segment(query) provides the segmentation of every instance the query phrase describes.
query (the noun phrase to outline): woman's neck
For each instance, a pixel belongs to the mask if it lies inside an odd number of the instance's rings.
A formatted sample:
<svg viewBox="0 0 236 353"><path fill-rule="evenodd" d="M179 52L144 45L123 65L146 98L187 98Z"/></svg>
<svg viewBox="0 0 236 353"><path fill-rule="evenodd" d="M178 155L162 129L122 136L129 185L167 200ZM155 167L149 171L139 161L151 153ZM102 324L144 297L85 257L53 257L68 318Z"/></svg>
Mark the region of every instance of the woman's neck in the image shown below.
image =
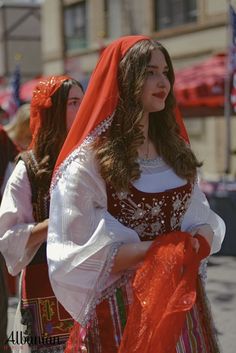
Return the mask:
<svg viewBox="0 0 236 353"><path fill-rule="evenodd" d="M144 113L143 117L140 123L144 138L144 141L142 145L140 147L139 145L138 152L139 158L144 159L154 159L158 157L158 154L154 145L148 135L149 125L149 115L148 113Z"/></svg>
<svg viewBox="0 0 236 353"><path fill-rule="evenodd" d="M144 138L144 142L146 140L148 140L148 136L149 124L149 114L144 112L143 116L140 122L141 127L143 134Z"/></svg>

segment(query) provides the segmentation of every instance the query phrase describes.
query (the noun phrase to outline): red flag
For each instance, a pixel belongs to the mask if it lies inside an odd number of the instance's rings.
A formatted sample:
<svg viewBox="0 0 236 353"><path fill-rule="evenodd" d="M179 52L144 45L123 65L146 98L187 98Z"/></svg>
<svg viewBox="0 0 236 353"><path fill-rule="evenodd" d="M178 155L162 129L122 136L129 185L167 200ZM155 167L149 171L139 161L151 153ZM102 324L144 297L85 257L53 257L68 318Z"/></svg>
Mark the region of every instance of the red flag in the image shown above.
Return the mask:
<svg viewBox="0 0 236 353"><path fill-rule="evenodd" d="M12 76L11 85L10 89L11 93L8 100L3 103L5 104L2 104L3 109L7 112L10 118L14 115L20 106L21 105L20 94L20 88L21 74L19 65L16 65L15 69Z"/></svg>

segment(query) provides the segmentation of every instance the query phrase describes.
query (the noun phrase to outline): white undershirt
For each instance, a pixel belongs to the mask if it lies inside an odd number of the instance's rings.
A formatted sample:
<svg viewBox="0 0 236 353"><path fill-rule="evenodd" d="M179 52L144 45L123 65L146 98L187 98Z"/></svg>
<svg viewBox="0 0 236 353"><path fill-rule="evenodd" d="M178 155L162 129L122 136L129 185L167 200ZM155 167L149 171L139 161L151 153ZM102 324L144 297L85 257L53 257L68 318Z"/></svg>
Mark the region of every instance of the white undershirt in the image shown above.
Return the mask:
<svg viewBox="0 0 236 353"><path fill-rule="evenodd" d="M182 186L186 184L186 180L181 178L176 175L172 168L171 168L159 157L153 160L149 160L139 159L138 161L140 165L141 175L139 179L133 182L134 187L141 191L150 193L155 192L162 192L168 189Z"/></svg>

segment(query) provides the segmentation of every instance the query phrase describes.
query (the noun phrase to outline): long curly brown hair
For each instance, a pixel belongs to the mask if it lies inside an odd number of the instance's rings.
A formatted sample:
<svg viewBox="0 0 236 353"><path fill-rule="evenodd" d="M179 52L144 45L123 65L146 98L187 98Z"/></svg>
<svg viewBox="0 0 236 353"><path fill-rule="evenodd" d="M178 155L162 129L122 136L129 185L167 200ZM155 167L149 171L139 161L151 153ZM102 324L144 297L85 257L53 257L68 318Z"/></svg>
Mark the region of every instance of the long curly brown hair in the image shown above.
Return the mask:
<svg viewBox="0 0 236 353"><path fill-rule="evenodd" d="M201 166L191 149L187 146L185 141L180 136L180 130L174 116L175 99L173 90L174 80L174 71L170 57L166 49L158 42L151 40L142 40L130 48L119 64L118 77L119 97L117 107L114 115L112 124L108 130L101 136L97 138L93 145L98 162L101 174L105 181L113 186L118 191L128 190L130 182L137 180L140 176L140 168L138 162L138 147L144 143L144 137L140 125L143 114L143 109L141 101L141 97L147 72L147 66L151 59L151 54L153 50L158 49L164 54L166 62L168 66L168 77L171 86L169 94L167 98L164 110L149 114L149 137L155 146L158 153L170 167L172 167L177 175L192 182L196 176L197 171L197 167Z"/></svg>
<svg viewBox="0 0 236 353"><path fill-rule="evenodd" d="M70 89L74 86L79 86L83 92L83 86L76 79L67 79L62 84L51 97L52 103L51 107L42 109L40 114L41 120L41 124L35 142L33 150L34 154L39 166L39 170L36 176L36 181L48 189L50 185L52 175L57 158L67 135L66 115L67 101Z"/></svg>

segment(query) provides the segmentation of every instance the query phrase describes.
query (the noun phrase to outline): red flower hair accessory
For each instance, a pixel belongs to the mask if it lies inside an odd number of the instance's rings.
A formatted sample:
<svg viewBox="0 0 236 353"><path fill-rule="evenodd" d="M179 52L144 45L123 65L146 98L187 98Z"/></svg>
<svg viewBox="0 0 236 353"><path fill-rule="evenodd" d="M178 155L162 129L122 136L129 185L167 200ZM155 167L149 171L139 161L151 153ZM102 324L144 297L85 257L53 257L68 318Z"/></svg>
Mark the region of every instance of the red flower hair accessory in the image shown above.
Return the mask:
<svg viewBox="0 0 236 353"><path fill-rule="evenodd" d="M36 86L33 92L31 103L30 123L30 127L32 134L32 141L30 145L30 149L34 146L36 137L39 129L41 125L42 111L43 109L47 109L52 106L52 102L51 98L61 85L65 81L70 78L67 76L51 76L41 80Z"/></svg>

